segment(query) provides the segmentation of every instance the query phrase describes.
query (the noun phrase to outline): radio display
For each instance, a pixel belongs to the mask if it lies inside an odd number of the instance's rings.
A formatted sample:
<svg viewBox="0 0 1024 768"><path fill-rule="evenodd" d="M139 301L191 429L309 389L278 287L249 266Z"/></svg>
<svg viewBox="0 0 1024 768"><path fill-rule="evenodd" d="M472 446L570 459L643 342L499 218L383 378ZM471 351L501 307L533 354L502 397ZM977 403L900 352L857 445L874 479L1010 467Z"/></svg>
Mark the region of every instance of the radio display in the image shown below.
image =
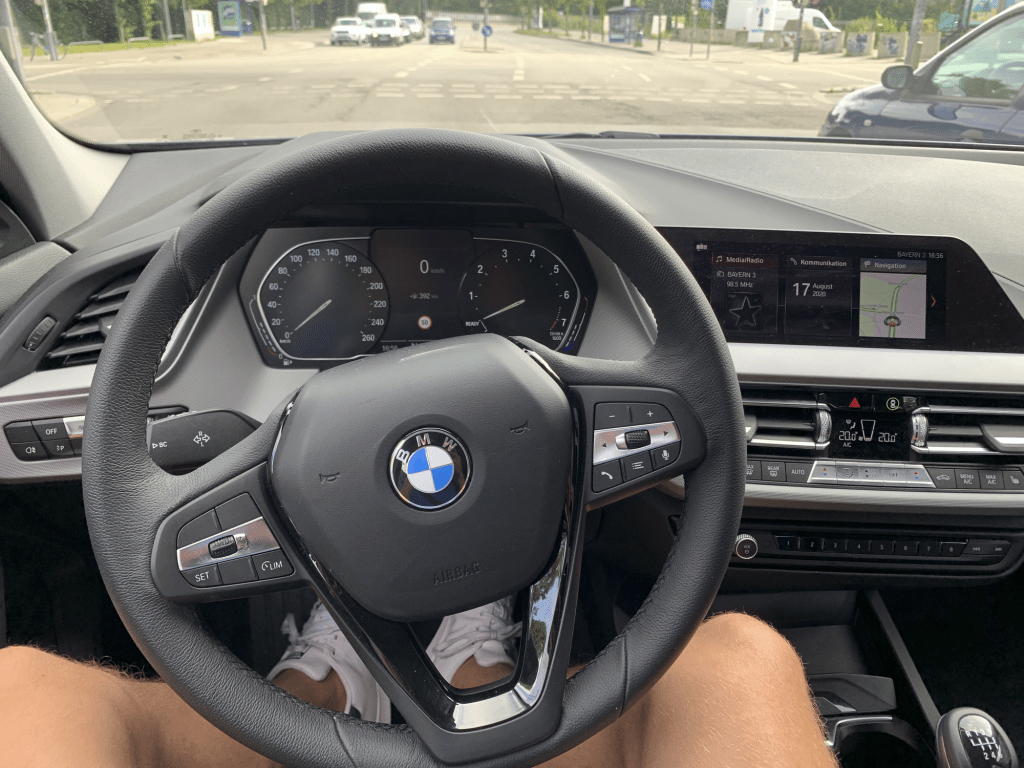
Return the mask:
<svg viewBox="0 0 1024 768"><path fill-rule="evenodd" d="M833 458L846 459L905 460L909 451L909 418L907 414L896 415L881 413L847 411L834 413L829 456Z"/></svg>
<svg viewBox="0 0 1024 768"><path fill-rule="evenodd" d="M735 341L786 341L792 343L840 343L858 346L891 346L906 347L942 345L945 335L947 253L942 250L748 242L695 241L691 263L728 338Z"/></svg>

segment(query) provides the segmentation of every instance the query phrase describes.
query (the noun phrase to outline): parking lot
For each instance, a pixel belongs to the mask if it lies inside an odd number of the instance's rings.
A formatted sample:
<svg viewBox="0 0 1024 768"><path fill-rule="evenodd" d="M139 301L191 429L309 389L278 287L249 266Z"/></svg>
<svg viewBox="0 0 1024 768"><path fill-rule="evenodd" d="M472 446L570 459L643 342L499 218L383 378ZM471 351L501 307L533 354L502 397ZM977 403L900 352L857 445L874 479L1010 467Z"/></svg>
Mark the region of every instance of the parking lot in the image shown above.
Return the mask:
<svg viewBox="0 0 1024 768"><path fill-rule="evenodd" d="M98 142L287 137L316 131L406 126L450 127L483 132L538 133L621 130L667 133L742 133L762 135L816 135L829 109L844 92L876 82L888 62L809 53L794 65L791 53L712 45L710 61L705 59L706 46L698 45L691 60L688 44L665 42L658 53L650 40L641 51L578 40L517 34L513 28L496 26L485 53L481 36L468 22L459 23L456 45L429 45L425 39L398 48L332 47L326 30L272 34L265 53L258 35L157 48L69 55L60 62L37 61L23 64L27 85L46 114L69 131Z"/></svg>

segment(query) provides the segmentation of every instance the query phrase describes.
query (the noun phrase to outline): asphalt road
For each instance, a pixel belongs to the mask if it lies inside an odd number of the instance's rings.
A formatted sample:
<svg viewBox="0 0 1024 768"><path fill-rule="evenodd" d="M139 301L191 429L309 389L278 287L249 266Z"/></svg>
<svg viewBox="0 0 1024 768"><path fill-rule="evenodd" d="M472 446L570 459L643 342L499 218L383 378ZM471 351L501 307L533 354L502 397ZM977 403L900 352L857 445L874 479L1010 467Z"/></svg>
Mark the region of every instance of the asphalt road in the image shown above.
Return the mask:
<svg viewBox="0 0 1024 768"><path fill-rule="evenodd" d="M710 61L704 59L706 47L698 45L691 60L688 44L668 43L654 56L655 43L648 41L643 52L567 39L527 36L497 26L485 53L480 35L463 22L455 45L429 45L425 39L399 48L331 47L325 30L270 35L268 51L263 53L259 36L161 48L70 55L58 63L38 60L24 65L27 84L45 114L68 131L96 142L232 139L256 137L288 137L317 131L407 126L450 127L483 132L554 133L623 130L668 133L732 133L766 135L815 135L832 105L846 91L875 83L886 62L805 53L795 65L790 53L712 45Z"/></svg>

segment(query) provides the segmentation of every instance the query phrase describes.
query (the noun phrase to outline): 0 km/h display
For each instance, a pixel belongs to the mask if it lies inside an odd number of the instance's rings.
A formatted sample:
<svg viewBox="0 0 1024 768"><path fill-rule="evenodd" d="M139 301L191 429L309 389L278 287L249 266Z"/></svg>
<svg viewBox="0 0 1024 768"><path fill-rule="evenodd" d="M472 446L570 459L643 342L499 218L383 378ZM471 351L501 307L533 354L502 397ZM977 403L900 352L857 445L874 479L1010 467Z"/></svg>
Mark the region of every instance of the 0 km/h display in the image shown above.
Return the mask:
<svg viewBox="0 0 1024 768"><path fill-rule="evenodd" d="M381 228L346 239L312 239L315 228L308 228L303 238L297 230L281 229L265 236L275 250L257 245L240 287L248 301L250 320L266 361L276 365L322 366L436 340L487 332L508 336L525 336L550 348L569 353L578 348L593 299L593 279L572 237L545 232L526 240L475 236L470 230Z"/></svg>
<svg viewBox="0 0 1024 768"><path fill-rule="evenodd" d="M559 348L571 327L579 300L579 289L573 277L563 263L547 249L527 243L505 242L481 255L471 266L463 279L459 294L459 314L468 332L490 332L510 336L525 336L555 349Z"/></svg>
<svg viewBox="0 0 1024 768"><path fill-rule="evenodd" d="M283 353L292 360L342 359L364 354L374 347L387 324L389 316L389 296L381 274L367 258L341 242L326 241L305 244L292 249L274 263L260 285L258 294L259 306L268 330Z"/></svg>

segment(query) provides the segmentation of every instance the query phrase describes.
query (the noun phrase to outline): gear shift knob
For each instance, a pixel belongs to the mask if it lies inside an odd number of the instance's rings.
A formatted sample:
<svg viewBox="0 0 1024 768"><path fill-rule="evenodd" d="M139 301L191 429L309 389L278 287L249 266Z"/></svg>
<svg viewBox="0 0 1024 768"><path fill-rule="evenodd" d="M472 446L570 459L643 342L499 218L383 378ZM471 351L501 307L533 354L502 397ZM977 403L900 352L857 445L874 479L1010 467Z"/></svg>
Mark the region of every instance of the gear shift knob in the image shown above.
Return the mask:
<svg viewBox="0 0 1024 768"><path fill-rule="evenodd" d="M1005 732L991 716L980 710L971 708L957 708L942 716L936 729L938 768L1019 768L1017 756Z"/></svg>

